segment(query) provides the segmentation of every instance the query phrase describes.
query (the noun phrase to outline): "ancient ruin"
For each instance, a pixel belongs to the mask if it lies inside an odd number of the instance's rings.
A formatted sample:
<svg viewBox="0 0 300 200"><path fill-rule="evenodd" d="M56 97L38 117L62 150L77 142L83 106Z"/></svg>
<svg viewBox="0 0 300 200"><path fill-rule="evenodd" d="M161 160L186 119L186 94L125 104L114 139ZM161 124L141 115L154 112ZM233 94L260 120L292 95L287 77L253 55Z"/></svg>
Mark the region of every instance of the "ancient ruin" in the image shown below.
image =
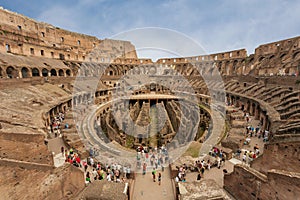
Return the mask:
<svg viewBox="0 0 300 200"><path fill-rule="evenodd" d="M179 58L162 58L154 62L150 59L138 58L133 44L128 41L122 41L98 38L61 29L49 24L39 22L19 14L0 8L0 185L1 199L133 199L138 182L133 166L126 182L119 184L100 182L86 186L84 181L86 176L83 169L60 160L61 140L66 148L75 150L83 161L92 155L97 160L96 154L108 157L115 155L125 158L135 154L140 146L176 150L191 143L196 146L204 143L211 134L218 134L216 148L221 149L226 156L226 163L243 149L252 147L245 140L245 127L250 125L249 119L265 136L261 138L260 155L246 163L240 162L220 175L222 185L211 179L205 179L198 182L175 183L176 167L190 161L167 165L173 198L179 199L297 199L300 195L300 80L298 76L300 69L300 36L258 46L254 54L248 55L246 49L241 49L213 54ZM53 122L63 112L62 132L55 128ZM213 80L218 73L222 75L225 91L219 90L219 86L223 84ZM113 98L116 94L126 100L127 105L118 98ZM145 85L140 81L148 78L150 83ZM89 152L91 146L96 148L99 152ZM224 127L219 123L221 119L226 122ZM125 111L129 113L130 119L125 118ZM99 160L103 166L109 161ZM130 130L133 135L127 135L126 130ZM128 155L123 155L123 151L128 151ZM133 125L127 121L133 120ZM184 77L185 82L179 77Z"/></svg>

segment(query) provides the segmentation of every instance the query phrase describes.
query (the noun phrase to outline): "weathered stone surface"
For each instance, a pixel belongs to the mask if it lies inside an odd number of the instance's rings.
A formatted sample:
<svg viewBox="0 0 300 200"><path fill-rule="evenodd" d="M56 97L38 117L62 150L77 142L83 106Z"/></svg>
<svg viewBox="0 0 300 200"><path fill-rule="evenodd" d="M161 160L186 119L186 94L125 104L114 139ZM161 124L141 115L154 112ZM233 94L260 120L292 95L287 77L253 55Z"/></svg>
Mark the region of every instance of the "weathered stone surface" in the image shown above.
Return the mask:
<svg viewBox="0 0 300 200"><path fill-rule="evenodd" d="M180 184L179 188L180 192L180 200L196 200L194 199L201 200L211 200L209 199L230 200L231 198L224 191L214 180L208 179L206 180L200 180L199 182L179 183Z"/></svg>
<svg viewBox="0 0 300 200"><path fill-rule="evenodd" d="M127 195L123 193L125 187L125 183L120 183L101 181L96 181L91 184L89 184L85 190L75 199L80 200L126 200L128 199Z"/></svg>

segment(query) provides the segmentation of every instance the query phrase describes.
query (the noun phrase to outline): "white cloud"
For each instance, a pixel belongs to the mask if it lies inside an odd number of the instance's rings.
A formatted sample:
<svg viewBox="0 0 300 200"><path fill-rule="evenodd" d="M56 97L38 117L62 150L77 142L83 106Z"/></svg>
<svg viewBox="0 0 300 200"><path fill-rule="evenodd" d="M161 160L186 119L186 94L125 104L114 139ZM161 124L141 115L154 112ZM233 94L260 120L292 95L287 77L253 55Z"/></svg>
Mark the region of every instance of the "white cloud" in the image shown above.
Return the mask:
<svg viewBox="0 0 300 200"><path fill-rule="evenodd" d="M98 36L101 39L109 37L120 32L136 28L151 27L159 27L173 29L183 33L191 37L201 44L209 53L231 50L239 48L246 48L251 54L258 45L265 43L299 35L300 31L299 21L300 17L300 2L296 1L291 1L269 0L264 1L256 0L248 1L244 0L236 1L186 1L182 0L170 1L136 1L138 0L124 2L120 1L105 1L83 0L67 5L63 3L54 3L45 10L40 13L38 19L66 29L79 32ZM163 43L164 41L157 37L157 41ZM143 36L140 40L147 40Z"/></svg>

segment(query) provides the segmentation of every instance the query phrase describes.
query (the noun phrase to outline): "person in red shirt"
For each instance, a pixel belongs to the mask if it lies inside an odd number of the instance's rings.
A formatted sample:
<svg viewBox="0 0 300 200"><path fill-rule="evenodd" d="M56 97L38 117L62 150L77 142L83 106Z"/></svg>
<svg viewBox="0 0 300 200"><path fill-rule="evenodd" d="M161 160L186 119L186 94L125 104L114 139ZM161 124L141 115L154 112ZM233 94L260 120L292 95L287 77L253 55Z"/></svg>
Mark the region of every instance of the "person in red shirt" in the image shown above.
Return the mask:
<svg viewBox="0 0 300 200"><path fill-rule="evenodd" d="M86 172L88 167L87 162L83 161L83 165Z"/></svg>
<svg viewBox="0 0 300 200"><path fill-rule="evenodd" d="M79 156L76 157L76 162L77 162L80 167L81 165L80 161L81 161Z"/></svg>

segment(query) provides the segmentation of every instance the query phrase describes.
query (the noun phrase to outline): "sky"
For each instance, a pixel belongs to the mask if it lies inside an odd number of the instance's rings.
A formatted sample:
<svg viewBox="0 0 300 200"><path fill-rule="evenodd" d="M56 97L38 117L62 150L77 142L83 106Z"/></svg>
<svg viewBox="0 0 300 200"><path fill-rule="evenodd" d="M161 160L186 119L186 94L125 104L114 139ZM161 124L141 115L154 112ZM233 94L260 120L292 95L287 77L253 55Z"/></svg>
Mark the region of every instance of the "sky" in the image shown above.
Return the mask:
<svg viewBox="0 0 300 200"><path fill-rule="evenodd" d="M46 0L42 1L34 0L20 1L22 0L0 0L0 5L6 9L25 15L38 21L43 21L58 27L72 31L95 36L101 39L109 38L124 39L129 39L138 49L143 49L144 44L140 47L139 42L144 41L149 37L150 43L156 39L160 44L169 39L168 35L171 31L176 35L182 36L183 41L187 40L195 42L207 53L214 53L228 51L242 48L246 48L249 54L253 53L255 49L261 44L282 40L300 35L300 0L172 0L130 0L126 1L118 0ZM163 30L161 34L157 33L151 36L143 34L149 29L137 36L135 30L140 30L146 27L158 27L158 30ZM197 52L189 50L177 53L182 56L193 56L188 54L197 54ZM152 57L150 52L144 52L140 51L138 56L145 57ZM134 39L125 36L124 32L130 33L134 32ZM176 48L169 51L175 51L183 47L178 44ZM165 57L164 52L160 56ZM169 42L174 44L174 40ZM187 45L184 49L189 49Z"/></svg>

